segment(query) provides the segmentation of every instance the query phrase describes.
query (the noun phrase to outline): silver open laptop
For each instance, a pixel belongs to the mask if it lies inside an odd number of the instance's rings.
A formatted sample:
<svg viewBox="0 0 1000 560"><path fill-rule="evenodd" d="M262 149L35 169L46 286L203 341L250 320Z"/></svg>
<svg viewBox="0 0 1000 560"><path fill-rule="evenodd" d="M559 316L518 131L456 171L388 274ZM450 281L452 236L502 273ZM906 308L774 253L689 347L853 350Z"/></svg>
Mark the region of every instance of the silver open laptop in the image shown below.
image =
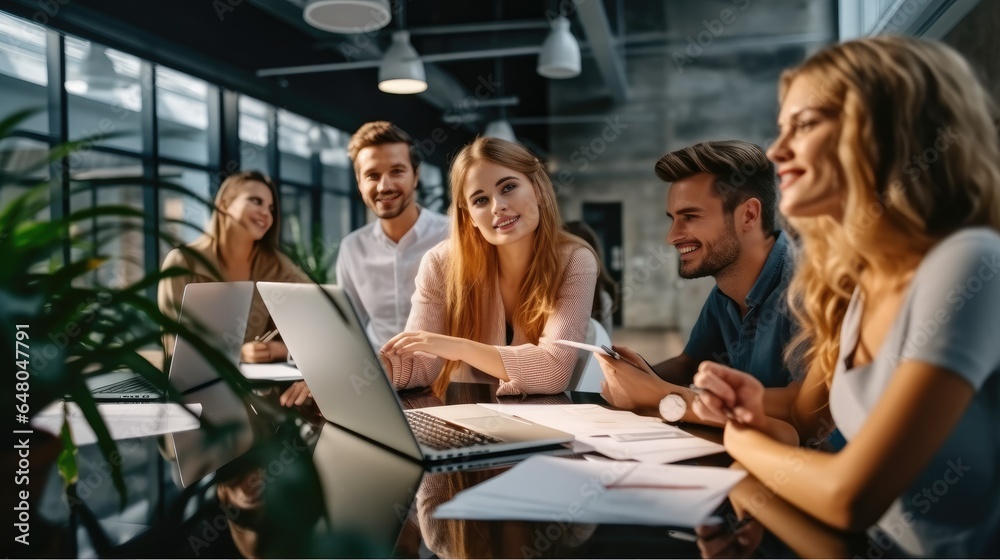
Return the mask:
<svg viewBox="0 0 1000 560"><path fill-rule="evenodd" d="M235 365L238 361L248 318L253 292L253 281L240 282L224 282L188 284L183 292L179 321L190 328L198 328L215 347L223 351L228 360ZM136 372L118 371L87 378L88 389L97 401L128 402L138 402L162 400L163 395L151 382ZM168 373L171 383L182 393L219 378L212 366L188 341L177 336Z"/></svg>
<svg viewBox="0 0 1000 560"><path fill-rule="evenodd" d="M552 446L572 441L572 435L476 405L452 405L405 411L344 290L336 285L295 284L258 282L257 287L273 319L324 417L331 422L421 461L435 461L480 454L505 453L528 448ZM447 440L461 438L462 443L451 448ZM449 432L442 439L435 439L434 432ZM424 424L438 424L426 431Z"/></svg>
<svg viewBox="0 0 1000 560"><path fill-rule="evenodd" d="M177 336L169 372L170 383L182 394L185 403L200 403L202 407L201 420L225 430L214 434L202 429L173 433L167 436L176 458L179 479L183 487L187 487L243 454L252 446L254 438L249 412L242 398L221 378L216 370L186 338ZM235 366L238 362L246 328L254 290L253 281L188 284L184 291L180 322L189 328L195 328L194 320L201 327L204 340L224 353L227 361Z"/></svg>

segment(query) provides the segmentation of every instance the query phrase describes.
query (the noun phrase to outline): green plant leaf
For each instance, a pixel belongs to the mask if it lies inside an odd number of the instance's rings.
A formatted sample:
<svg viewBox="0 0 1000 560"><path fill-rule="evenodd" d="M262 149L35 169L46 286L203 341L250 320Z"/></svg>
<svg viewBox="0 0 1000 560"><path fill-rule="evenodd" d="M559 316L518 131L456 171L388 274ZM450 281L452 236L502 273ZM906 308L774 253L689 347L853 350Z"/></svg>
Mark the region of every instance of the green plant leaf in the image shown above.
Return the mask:
<svg viewBox="0 0 1000 560"><path fill-rule="evenodd" d="M73 440L69 420L69 407L65 402L63 406L64 418L60 433L60 437L62 444L62 450L59 455L57 461L57 465L58 471L66 487L76 483L79 475L78 465L76 457L78 450Z"/></svg>

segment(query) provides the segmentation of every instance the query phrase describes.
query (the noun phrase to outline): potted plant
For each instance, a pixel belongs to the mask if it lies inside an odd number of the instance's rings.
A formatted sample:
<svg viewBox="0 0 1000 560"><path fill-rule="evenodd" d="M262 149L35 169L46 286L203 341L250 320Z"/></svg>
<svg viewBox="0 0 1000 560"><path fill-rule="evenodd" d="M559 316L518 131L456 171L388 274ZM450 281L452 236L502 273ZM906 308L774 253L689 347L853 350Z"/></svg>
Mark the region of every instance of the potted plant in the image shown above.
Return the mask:
<svg viewBox="0 0 1000 560"><path fill-rule="evenodd" d="M85 383L89 374L123 368L138 372L162 389L170 401L180 402L181 396L169 383L165 375L139 352L142 348L162 348L163 332L185 337L212 363L219 375L263 416L271 428L250 452L263 464L282 451L281 442L302 443L293 415L254 395L240 372L198 334L196 325L190 329L161 313L156 303L145 296L147 288L168 277L189 273L179 268L148 272L136 281L117 287L98 286L88 281L88 276L113 260L101 252L107 240L125 230L149 231L142 212L132 207L108 205L89 207L55 219L42 219L51 194L45 169L87 145L87 139L52 147L46 156L18 169L10 169L10 152L0 150L0 188L15 187L25 190L0 210L0 361L15 371L7 378L14 388L15 430L30 432L30 419L46 406L69 397L79 408L95 435L123 509L128 499L122 472L123 460ZM25 501L26 516L38 515L32 505L45 478L41 463L48 457L55 457L71 509L84 523L99 554L112 554L95 516L75 492L78 473L76 448L68 422L64 422L58 438L48 438L40 434L14 433L14 443L5 447L14 465L20 461L18 441L23 449L33 447L32 474L15 481L12 510ZM298 538L310 532L323 509L314 505L275 510L290 524L289 537ZM279 493L319 482L308 456L268 491ZM24 110L0 121L0 148L20 123L33 113ZM89 180L82 188L91 189L124 184L147 184L134 179ZM158 183L158 188L176 190L197 199L195 195L176 185ZM156 236L177 247L178 240L157 230ZM155 528L168 538L170 527ZM314 489L306 502L318 500ZM202 429L221 429L203 424Z"/></svg>

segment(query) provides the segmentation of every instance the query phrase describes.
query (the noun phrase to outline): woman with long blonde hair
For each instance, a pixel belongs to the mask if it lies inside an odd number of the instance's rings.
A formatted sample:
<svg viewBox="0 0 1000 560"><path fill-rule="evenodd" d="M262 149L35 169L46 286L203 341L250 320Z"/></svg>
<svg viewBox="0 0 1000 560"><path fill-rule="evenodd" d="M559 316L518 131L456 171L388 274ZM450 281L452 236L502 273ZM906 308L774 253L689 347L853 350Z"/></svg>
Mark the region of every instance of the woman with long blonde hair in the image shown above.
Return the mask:
<svg viewBox="0 0 1000 560"><path fill-rule="evenodd" d="M707 390L693 407L701 417L725 423L726 451L777 495L839 530L862 530L877 524L910 556L996 557L1000 552L1000 368L1000 279L1000 171L1000 150L994 105L965 60L944 44L903 37L875 37L834 45L783 75L780 86L779 135L767 154L777 165L782 194L780 208L802 240L799 266L789 289L790 304L801 330L788 350L788 359L800 360L807 375L790 411L780 419L764 416L764 390L753 377L718 364L703 362L694 383ZM835 424L848 442L837 454L796 447L800 442L820 440ZM712 542L714 553L740 555L740 544ZM767 514L765 499L751 515Z"/></svg>
<svg viewBox="0 0 1000 560"><path fill-rule="evenodd" d="M227 177L219 187L207 232L191 243L174 249L166 255L162 268L181 267L191 273L166 279L158 285L158 303L163 314L176 318L179 312L184 287L190 283L232 281L309 282L308 276L279 250L280 216L278 189L268 176L258 171L242 171ZM256 288L248 315L240 360L247 362L267 362L283 360L287 357L287 348L280 339L262 342L257 339L275 327ZM165 337L165 349L169 354L173 348L173 337Z"/></svg>
<svg viewBox="0 0 1000 560"><path fill-rule="evenodd" d="M397 389L432 385L439 395L453 379L482 380L482 374L500 380L498 394L552 394L566 390L576 359L576 350L552 343L559 338L581 341L586 335L598 270L593 250L563 230L552 184L540 161L520 144L483 136L465 147L454 160L451 171L451 237L426 253L421 265L406 330L383 345L382 354Z"/></svg>

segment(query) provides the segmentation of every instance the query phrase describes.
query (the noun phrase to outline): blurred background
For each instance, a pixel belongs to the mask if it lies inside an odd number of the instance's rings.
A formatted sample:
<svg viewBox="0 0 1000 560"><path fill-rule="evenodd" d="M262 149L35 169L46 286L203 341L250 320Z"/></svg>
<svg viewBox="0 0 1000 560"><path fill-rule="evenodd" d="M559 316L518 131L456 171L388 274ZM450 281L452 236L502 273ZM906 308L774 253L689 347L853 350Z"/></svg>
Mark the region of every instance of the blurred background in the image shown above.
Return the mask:
<svg viewBox="0 0 1000 560"><path fill-rule="evenodd" d="M661 154L706 139L744 139L766 147L775 132L777 82L780 72L834 41L878 33L897 33L942 39L974 61L992 91L1000 94L1000 61L997 57L1000 3L995 0L477 0L173 0L164 3L111 0L5 0L0 6L0 106L5 116L23 108L40 109L1 147L0 162L9 169L29 166L59 142L84 138L95 140L38 179L52 181L51 217L107 202L140 208L154 225L166 217L204 225L209 215L204 206L167 190L142 185L165 179L211 199L224 176L240 169L262 169L282 185L283 241L307 251L335 252L341 238L370 219L358 194L345 147L351 133L367 120L389 119L411 133L424 155L419 196L425 205L442 212L447 206L447 168L453 153L478 134L518 139L546 162L555 183L564 220L582 220L599 234L609 271L621 285L622 301L615 314L614 342L633 346L654 362L678 353L714 281L678 281L676 253L665 244L664 186L652 172ZM123 286L158 268L168 249L149 234L124 230L105 250L123 258L92 278L99 285ZM70 187L98 177L141 177L149 182L71 193ZM0 208L23 189L18 184L0 186ZM197 229L170 225L185 240L197 237Z"/></svg>

